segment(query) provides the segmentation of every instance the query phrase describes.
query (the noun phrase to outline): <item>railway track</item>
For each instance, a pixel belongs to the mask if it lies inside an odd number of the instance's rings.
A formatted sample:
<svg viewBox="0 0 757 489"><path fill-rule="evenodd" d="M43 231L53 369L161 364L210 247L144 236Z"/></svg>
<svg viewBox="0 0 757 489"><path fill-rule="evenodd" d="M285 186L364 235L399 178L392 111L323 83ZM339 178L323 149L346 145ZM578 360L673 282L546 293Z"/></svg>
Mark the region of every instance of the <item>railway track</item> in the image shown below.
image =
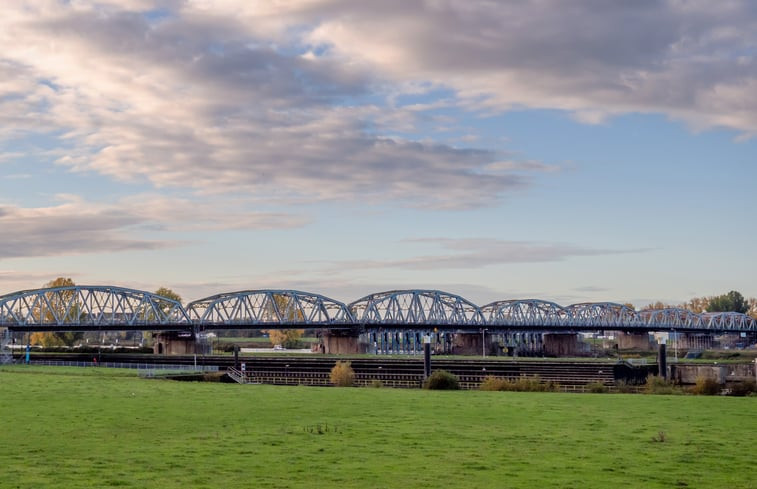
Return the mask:
<svg viewBox="0 0 757 489"><path fill-rule="evenodd" d="M330 385L329 373L337 360L348 360L356 373L356 385L368 385L377 382L389 387L419 387L423 380L423 361L419 358L346 357L342 358L314 356L254 356L239 356L239 364L244 363L247 372L252 372L255 380L262 383L283 384ZM538 376L543 382L555 382L568 391L598 382L611 387L627 375L623 370L629 367L607 362L518 361L507 359L432 359L432 370L443 369L457 375L463 388L477 388L486 376L513 379ZM100 353L100 362L106 362L196 365L215 365L224 370L235 366L235 358L228 356L162 356L146 354L124 354ZM94 354L33 353L31 357L32 361L43 360L92 362Z"/></svg>

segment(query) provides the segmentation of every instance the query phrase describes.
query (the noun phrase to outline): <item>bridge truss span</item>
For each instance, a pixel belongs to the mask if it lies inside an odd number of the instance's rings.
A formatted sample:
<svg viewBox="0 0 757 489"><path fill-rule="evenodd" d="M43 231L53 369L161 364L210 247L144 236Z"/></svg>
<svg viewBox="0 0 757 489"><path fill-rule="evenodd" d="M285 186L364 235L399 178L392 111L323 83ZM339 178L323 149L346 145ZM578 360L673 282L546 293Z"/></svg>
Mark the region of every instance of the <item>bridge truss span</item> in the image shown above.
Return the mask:
<svg viewBox="0 0 757 489"><path fill-rule="evenodd" d="M182 305L175 300L144 291L110 286L67 286L65 287L26 290L0 296L0 325L12 330L33 331L145 330L191 330L191 322Z"/></svg>
<svg viewBox="0 0 757 489"><path fill-rule="evenodd" d="M535 328L554 327L560 328L564 326L566 317L565 309L556 303L537 299L527 299L523 300L506 300L493 302L480 308L487 326L501 326L531 329Z"/></svg>
<svg viewBox="0 0 757 489"><path fill-rule="evenodd" d="M455 294L429 289L393 290L368 295L347 305L319 294L286 289L249 290L219 294L191 302L185 308L177 301L148 292L113 286L69 286L63 287L26 290L0 296L0 327L15 331L44 331L139 330L196 332L206 329L263 329L318 328L334 330L456 331L460 332L524 330L551 332L585 332L611 330L646 332L664 331L715 333L734 333L757 332L757 320L747 315L733 312L705 313L698 314L681 308L636 311L626 305L609 302L582 303L565 306L539 299L505 300L493 302L481 307Z"/></svg>
<svg viewBox="0 0 757 489"><path fill-rule="evenodd" d="M564 325L582 329L618 329L635 328L639 326L639 318L635 310L625 305L609 302L599 302L595 303L583 303L573 304L564 308L566 315Z"/></svg>
<svg viewBox="0 0 757 489"><path fill-rule="evenodd" d="M459 296L436 290L394 290L369 295L349 304L349 309L358 322L366 326L387 325L385 326L404 325L411 327L420 326L465 328L474 326L481 327L486 323L479 307L467 300Z"/></svg>
<svg viewBox="0 0 757 489"><path fill-rule="evenodd" d="M318 327L337 328L354 327L355 320L345 304L321 295L293 290L250 290L220 294L191 302L187 306L188 313L196 327L203 329L227 329L242 326L267 326L271 328L297 327L308 328Z"/></svg>
<svg viewBox="0 0 757 489"><path fill-rule="evenodd" d="M638 313L639 319L641 324L650 328L656 327L659 325L665 325L669 329L676 330L705 329L702 324L702 319L700 315L688 310L680 308L667 308L663 309L656 309L644 310Z"/></svg>

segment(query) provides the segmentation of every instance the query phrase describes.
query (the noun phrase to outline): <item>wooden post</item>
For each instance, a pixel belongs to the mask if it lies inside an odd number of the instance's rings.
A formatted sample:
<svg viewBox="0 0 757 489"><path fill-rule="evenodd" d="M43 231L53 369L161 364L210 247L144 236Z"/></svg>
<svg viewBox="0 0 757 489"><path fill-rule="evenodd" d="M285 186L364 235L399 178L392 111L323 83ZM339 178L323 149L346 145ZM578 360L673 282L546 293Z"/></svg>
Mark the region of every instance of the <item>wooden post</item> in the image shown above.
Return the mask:
<svg viewBox="0 0 757 489"><path fill-rule="evenodd" d="M666 343L660 343L659 347L658 360L658 364L659 374L663 379L667 379L666 351Z"/></svg>
<svg viewBox="0 0 757 489"><path fill-rule="evenodd" d="M424 336L424 380L430 376L431 372L431 364L430 345L431 339L429 335Z"/></svg>

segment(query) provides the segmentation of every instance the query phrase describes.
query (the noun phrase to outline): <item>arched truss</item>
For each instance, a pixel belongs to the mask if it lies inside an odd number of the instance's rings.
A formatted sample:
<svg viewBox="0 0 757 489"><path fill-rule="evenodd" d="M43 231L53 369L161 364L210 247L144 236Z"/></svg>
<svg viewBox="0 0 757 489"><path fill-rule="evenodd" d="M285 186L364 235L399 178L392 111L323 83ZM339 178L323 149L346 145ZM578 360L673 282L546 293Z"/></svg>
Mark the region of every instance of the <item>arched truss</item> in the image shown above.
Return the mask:
<svg viewBox="0 0 757 489"><path fill-rule="evenodd" d="M664 326L664 329L703 329L702 322L700 315L688 310L679 308L668 308L664 309L653 309L641 311L637 314L642 325L651 328L660 327Z"/></svg>
<svg viewBox="0 0 757 489"><path fill-rule="evenodd" d="M0 325L14 330L77 331L96 330L155 329L166 330L191 328L190 320L180 303L174 300L143 291L109 286L68 286L62 287L27 290L0 296Z"/></svg>
<svg viewBox="0 0 757 489"><path fill-rule="evenodd" d="M634 327L639 325L639 319L637 313L632 309L627 306L621 304L605 302L598 303L585 303L573 304L564 308L565 314L565 326L580 328L588 328L605 329Z"/></svg>
<svg viewBox="0 0 757 489"><path fill-rule="evenodd" d="M320 295L293 290L250 290L217 295L191 302L187 306L187 311L195 326L206 329L211 328L217 329L232 328L238 325L267 325L273 328L286 326L319 327L332 327L354 325L355 321L345 304Z"/></svg>
<svg viewBox="0 0 757 489"><path fill-rule="evenodd" d="M720 331L757 331L757 320L745 314L733 312L721 312L719 313L702 313L700 316L702 329Z"/></svg>
<svg viewBox="0 0 757 489"><path fill-rule="evenodd" d="M481 308L459 296L435 290L398 290L372 294L347 305L320 295L292 290L255 290L221 294L192 302L184 309L179 302L147 292L112 286L72 286L21 291L0 296L0 327L18 331L152 330L188 330L192 328L279 327L317 327L334 328L360 326L375 327L389 326L412 330L418 326L456 328L476 327L584 330L615 329L649 331L677 330L682 331L738 332L757 331L757 320L744 314L731 312L698 314L677 308L636 312L624 305L612 303L582 303L563 307L554 303L535 299L497 301Z"/></svg>
<svg viewBox="0 0 757 489"><path fill-rule="evenodd" d="M566 313L563 307L553 302L534 299L524 300L506 300L494 302L480 308L487 325L533 327L562 326L565 322Z"/></svg>
<svg viewBox="0 0 757 489"><path fill-rule="evenodd" d="M349 304L349 309L358 322L364 324L420 325L441 326L447 325L466 326L482 326L485 322L479 307L459 296L436 290L395 290L370 295Z"/></svg>

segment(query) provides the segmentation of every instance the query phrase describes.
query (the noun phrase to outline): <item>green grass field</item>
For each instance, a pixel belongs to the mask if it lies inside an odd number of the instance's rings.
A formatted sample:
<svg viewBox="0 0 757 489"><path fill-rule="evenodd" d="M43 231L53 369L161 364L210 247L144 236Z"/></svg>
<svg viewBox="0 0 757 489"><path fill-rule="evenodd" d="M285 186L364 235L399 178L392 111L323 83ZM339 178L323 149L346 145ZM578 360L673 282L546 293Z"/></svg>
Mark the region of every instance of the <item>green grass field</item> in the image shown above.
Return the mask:
<svg viewBox="0 0 757 489"><path fill-rule="evenodd" d="M138 379L133 373L104 369L58 369L16 366L0 369L0 488L83 488L116 486L140 488L451 488L672 488L757 488L754 464L757 428L757 398L491 392L259 386ZM653 441L663 431L665 441Z"/></svg>

